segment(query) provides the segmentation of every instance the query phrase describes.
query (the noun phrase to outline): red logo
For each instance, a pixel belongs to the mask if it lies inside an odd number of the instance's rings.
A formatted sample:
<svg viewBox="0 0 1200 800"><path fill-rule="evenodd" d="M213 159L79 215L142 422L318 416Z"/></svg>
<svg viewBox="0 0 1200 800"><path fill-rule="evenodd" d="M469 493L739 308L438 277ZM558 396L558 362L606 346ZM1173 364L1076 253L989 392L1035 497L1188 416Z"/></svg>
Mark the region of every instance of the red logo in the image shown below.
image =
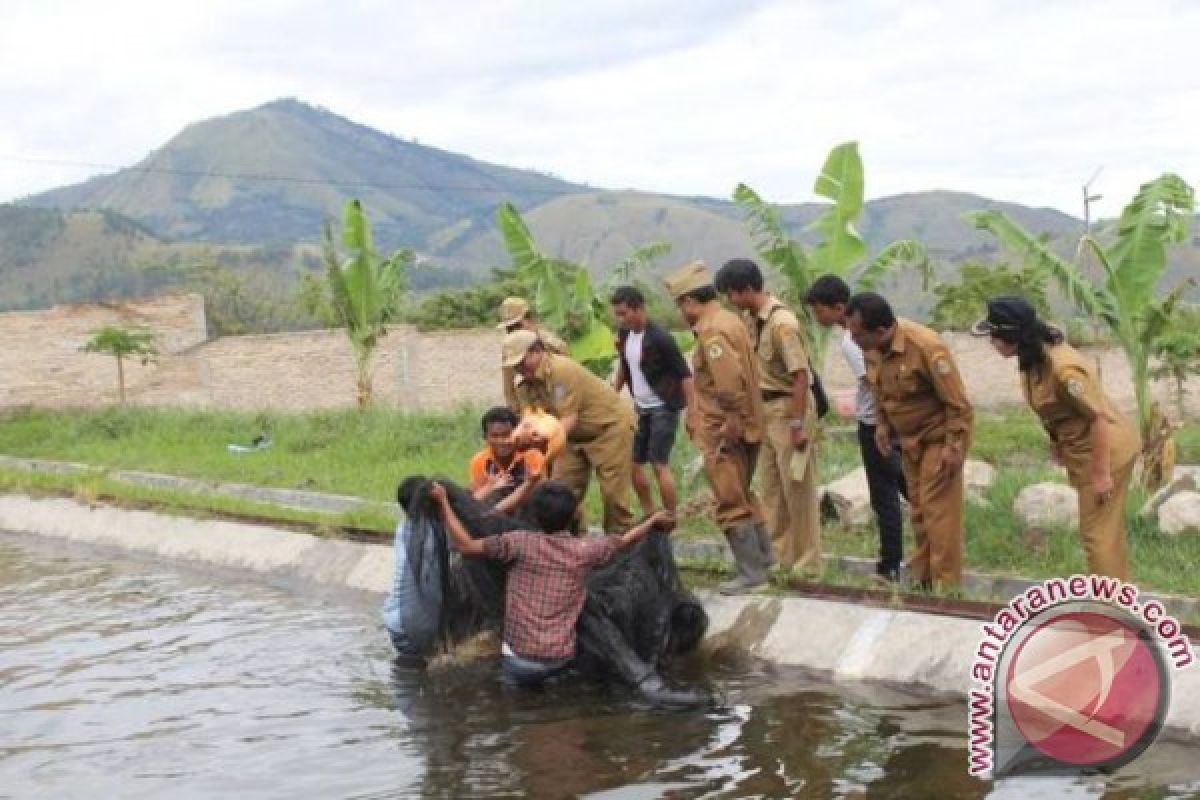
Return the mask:
<svg viewBox="0 0 1200 800"><path fill-rule="evenodd" d="M1168 689L1162 663L1147 636L1132 622L1104 613L1077 611L1060 614L1039 624L1019 645L1004 676L1009 715L1028 744L1063 765L1094 767L1130 760L1146 748L1159 731Z"/></svg>

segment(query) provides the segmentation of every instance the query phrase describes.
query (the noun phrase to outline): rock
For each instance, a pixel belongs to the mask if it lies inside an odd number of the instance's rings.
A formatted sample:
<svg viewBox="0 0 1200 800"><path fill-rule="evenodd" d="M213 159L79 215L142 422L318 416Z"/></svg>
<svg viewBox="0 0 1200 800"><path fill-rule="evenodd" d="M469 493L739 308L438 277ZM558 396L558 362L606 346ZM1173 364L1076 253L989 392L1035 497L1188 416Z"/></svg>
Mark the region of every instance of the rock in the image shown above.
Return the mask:
<svg viewBox="0 0 1200 800"><path fill-rule="evenodd" d="M1196 491L1200 482L1200 469L1196 475L1186 472L1181 472L1177 469L1171 482L1154 494L1147 502L1139 512L1139 516L1145 520L1153 520L1159 513L1162 506L1173 497L1183 492Z"/></svg>
<svg viewBox="0 0 1200 800"><path fill-rule="evenodd" d="M1159 528L1164 534L1175 535L1183 533L1200 533L1200 492L1194 491L1185 491L1177 494L1165 502L1158 511L1158 520Z"/></svg>
<svg viewBox="0 0 1200 800"><path fill-rule="evenodd" d="M873 517L865 469L860 466L837 480L826 485L819 490L820 503L823 511L829 511L842 525L851 527L869 524Z"/></svg>
<svg viewBox="0 0 1200 800"><path fill-rule="evenodd" d="M1022 488L1015 501L1013 510L1025 529L1036 528L1065 528L1077 531L1079 524L1077 492L1069 486L1053 483L1039 483Z"/></svg>
<svg viewBox="0 0 1200 800"><path fill-rule="evenodd" d="M996 470L989 463L977 460L967 460L964 465L964 479L967 490L985 493L994 484L996 477Z"/></svg>

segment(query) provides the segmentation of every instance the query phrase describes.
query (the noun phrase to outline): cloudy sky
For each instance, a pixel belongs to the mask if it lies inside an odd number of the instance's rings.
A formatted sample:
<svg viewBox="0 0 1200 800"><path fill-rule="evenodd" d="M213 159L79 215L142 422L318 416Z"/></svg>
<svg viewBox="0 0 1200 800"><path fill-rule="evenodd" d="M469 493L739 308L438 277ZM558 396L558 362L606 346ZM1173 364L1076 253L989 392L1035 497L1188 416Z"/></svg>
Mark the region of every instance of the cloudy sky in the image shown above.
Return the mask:
<svg viewBox="0 0 1200 800"><path fill-rule="evenodd" d="M1080 214L1080 185L1100 167L1101 214L1113 214L1140 182L1168 169L1200 184L1200 1L1066 0L753 0L497 0L430 3L426 0L218 0L162 2L3 0L0 12L0 201L82 179L109 165L133 164L190 122L292 95L383 130L494 162L539 169L600 186L723 196L744 180L775 201L809 200L813 175L829 146L852 137L861 143L870 197L931 188L959 189Z"/></svg>

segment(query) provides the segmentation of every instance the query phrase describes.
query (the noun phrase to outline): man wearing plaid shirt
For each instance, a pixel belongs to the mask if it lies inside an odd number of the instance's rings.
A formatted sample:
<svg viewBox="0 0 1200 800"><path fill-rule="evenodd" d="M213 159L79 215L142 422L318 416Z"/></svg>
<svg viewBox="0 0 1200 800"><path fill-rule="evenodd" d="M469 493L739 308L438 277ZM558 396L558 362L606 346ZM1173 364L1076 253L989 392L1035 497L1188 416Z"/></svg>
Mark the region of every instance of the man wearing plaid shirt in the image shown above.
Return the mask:
<svg viewBox="0 0 1200 800"><path fill-rule="evenodd" d="M435 483L430 495L439 503L445 525L455 548L465 556L490 558L508 564L502 667L506 680L519 685L536 685L568 666L576 653L575 627L586 600L586 583L590 571L641 540L653 529L670 530L673 519L665 510L656 513L623 534L578 539L569 532L575 516L577 500L567 485L551 480L535 489L528 502L527 511L542 532L518 531L473 540L451 507L444 488Z"/></svg>

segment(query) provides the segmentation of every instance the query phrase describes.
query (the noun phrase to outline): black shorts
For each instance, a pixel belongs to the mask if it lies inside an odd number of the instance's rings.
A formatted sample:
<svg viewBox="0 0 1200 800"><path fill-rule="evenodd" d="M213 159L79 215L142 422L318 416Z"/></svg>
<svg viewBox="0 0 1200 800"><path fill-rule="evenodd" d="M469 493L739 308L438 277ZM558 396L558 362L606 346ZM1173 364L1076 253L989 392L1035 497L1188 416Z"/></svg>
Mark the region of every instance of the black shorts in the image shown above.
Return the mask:
<svg viewBox="0 0 1200 800"><path fill-rule="evenodd" d="M670 410L665 407L658 407L649 409L638 409L638 424L633 447L633 463L638 464L668 464L675 439L679 420L679 412Z"/></svg>

